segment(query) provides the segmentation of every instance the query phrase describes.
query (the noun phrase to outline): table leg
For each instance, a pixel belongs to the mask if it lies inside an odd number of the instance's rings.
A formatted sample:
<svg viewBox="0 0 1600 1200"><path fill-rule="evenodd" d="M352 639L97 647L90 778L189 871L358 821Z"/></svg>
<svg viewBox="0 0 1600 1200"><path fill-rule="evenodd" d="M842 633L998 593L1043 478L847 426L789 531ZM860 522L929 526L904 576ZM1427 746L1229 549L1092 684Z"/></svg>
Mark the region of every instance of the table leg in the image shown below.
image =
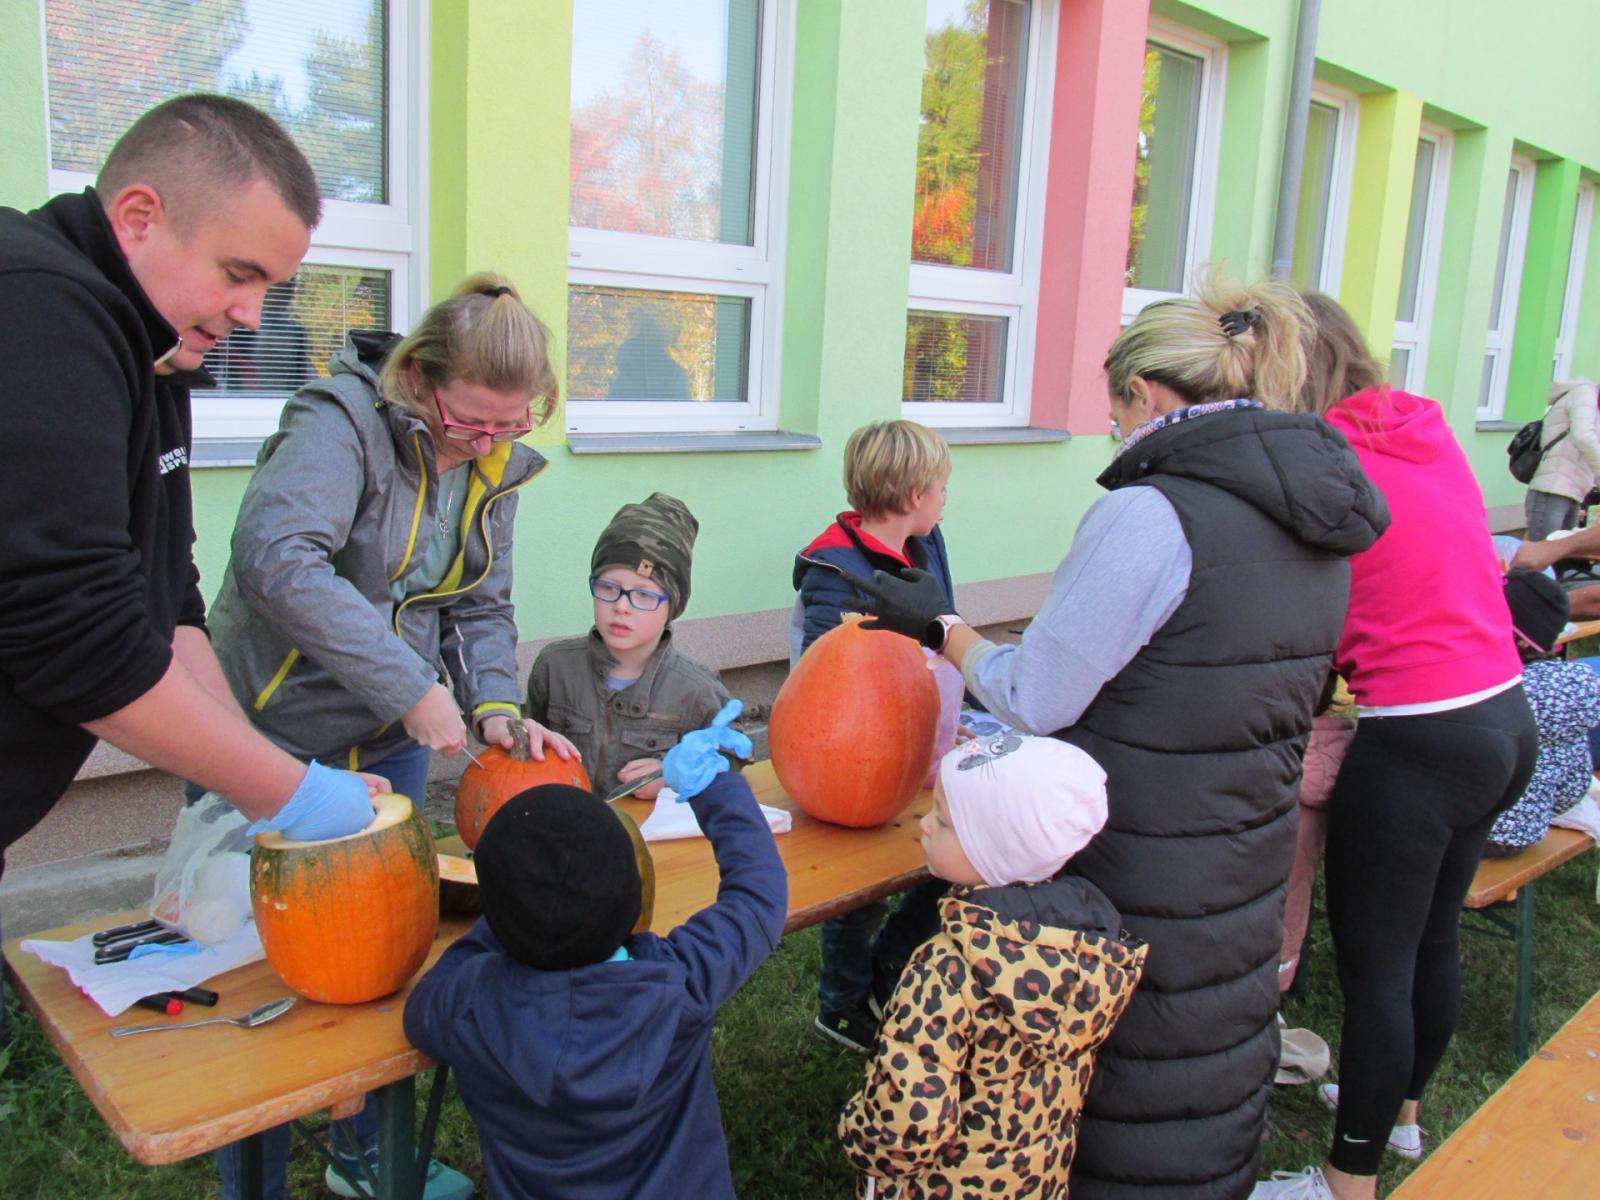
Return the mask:
<svg viewBox="0 0 1600 1200"><path fill-rule="evenodd" d="M264 1194L264 1133L258 1133L238 1141L238 1179L239 1195L246 1200L259 1200Z"/></svg>
<svg viewBox="0 0 1600 1200"><path fill-rule="evenodd" d="M1515 988L1513 1010L1513 1052L1517 1062L1524 1062L1529 1056L1530 1028L1531 1021L1535 882L1529 882L1520 890L1516 902L1515 967Z"/></svg>
<svg viewBox="0 0 1600 1200"><path fill-rule="evenodd" d="M378 1107L378 1147L379 1169L377 1200L421 1200L423 1189L415 1132L415 1078L409 1076L377 1089L375 1093Z"/></svg>

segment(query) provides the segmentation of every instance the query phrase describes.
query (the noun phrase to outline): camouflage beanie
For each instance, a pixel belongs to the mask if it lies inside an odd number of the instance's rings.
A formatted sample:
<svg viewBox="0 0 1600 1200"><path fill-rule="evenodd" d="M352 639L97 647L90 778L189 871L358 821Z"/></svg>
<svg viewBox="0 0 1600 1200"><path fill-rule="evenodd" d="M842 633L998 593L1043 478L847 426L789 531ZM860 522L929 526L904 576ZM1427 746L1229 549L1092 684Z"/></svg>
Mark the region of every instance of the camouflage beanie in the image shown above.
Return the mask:
<svg viewBox="0 0 1600 1200"><path fill-rule="evenodd" d="M610 567L622 566L651 580L670 596L669 622L682 615L690 597L692 551L699 524L682 501L658 491L641 503L623 505L598 538L591 560L591 577Z"/></svg>

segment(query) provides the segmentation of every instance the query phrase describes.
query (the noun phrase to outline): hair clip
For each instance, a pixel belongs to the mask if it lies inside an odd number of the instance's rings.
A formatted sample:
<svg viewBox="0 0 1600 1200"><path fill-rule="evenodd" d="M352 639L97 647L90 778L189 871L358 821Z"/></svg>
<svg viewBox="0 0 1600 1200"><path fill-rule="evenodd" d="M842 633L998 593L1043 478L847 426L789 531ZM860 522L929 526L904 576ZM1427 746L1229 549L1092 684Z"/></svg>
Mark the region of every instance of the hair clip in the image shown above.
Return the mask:
<svg viewBox="0 0 1600 1200"><path fill-rule="evenodd" d="M1236 337L1248 330L1261 324L1263 318L1259 308L1251 308L1243 310L1235 310L1222 314L1218 319L1219 324L1226 335L1231 338Z"/></svg>
<svg viewBox="0 0 1600 1200"><path fill-rule="evenodd" d="M481 290L479 294L487 297L494 298L513 295L512 289L506 286L491 286Z"/></svg>

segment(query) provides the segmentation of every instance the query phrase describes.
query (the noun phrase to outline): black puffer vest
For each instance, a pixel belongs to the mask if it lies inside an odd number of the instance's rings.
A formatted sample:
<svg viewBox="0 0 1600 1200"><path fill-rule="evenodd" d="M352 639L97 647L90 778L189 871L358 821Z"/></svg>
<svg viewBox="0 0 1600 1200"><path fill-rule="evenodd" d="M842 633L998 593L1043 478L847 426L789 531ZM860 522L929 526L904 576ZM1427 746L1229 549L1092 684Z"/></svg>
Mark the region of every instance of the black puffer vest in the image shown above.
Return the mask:
<svg viewBox="0 0 1600 1200"><path fill-rule="evenodd" d="M1311 417L1246 410L1203 415L1159 430L1125 452L1099 480L1104 487L1155 486L1176 509L1193 556L1186 598L1153 638L1100 692L1076 725L1056 735L1093 755L1108 773L1109 819L1102 833L1066 867L1099 886L1123 914L1126 928L1151 946L1143 982L1098 1060L1072 1175L1072 1198L1223 1200L1247 1196L1253 1186L1264 1113L1278 1057L1276 977L1285 889L1296 840L1297 793L1303 754L1345 612L1349 588L1348 556L1371 545L1388 521L1386 509L1339 433Z"/></svg>

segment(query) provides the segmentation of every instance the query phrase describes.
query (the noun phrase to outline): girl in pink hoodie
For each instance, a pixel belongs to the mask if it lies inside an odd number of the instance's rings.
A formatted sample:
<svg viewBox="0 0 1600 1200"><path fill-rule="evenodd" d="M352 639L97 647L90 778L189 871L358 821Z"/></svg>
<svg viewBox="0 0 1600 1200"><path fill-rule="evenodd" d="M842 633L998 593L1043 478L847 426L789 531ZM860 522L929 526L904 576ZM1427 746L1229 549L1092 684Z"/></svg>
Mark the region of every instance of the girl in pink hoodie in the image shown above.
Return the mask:
<svg viewBox="0 0 1600 1200"><path fill-rule="evenodd" d="M1254 1197L1303 1200L1371 1200L1384 1148L1420 1157L1417 1104L1452 1035L1460 1009L1459 913L1495 816L1522 795L1535 762L1539 737L1525 696L1497 559L1489 538L1481 491L1436 402L1390 389L1348 313L1326 296L1307 295L1316 327L1309 379L1300 401L1346 435L1368 476L1385 496L1393 523L1372 547L1352 557L1351 596L1334 664L1356 698L1359 725L1330 797L1326 871L1328 912L1345 1004L1340 1047L1340 1083L1322 1092L1338 1112L1328 1164L1257 1185Z"/></svg>

